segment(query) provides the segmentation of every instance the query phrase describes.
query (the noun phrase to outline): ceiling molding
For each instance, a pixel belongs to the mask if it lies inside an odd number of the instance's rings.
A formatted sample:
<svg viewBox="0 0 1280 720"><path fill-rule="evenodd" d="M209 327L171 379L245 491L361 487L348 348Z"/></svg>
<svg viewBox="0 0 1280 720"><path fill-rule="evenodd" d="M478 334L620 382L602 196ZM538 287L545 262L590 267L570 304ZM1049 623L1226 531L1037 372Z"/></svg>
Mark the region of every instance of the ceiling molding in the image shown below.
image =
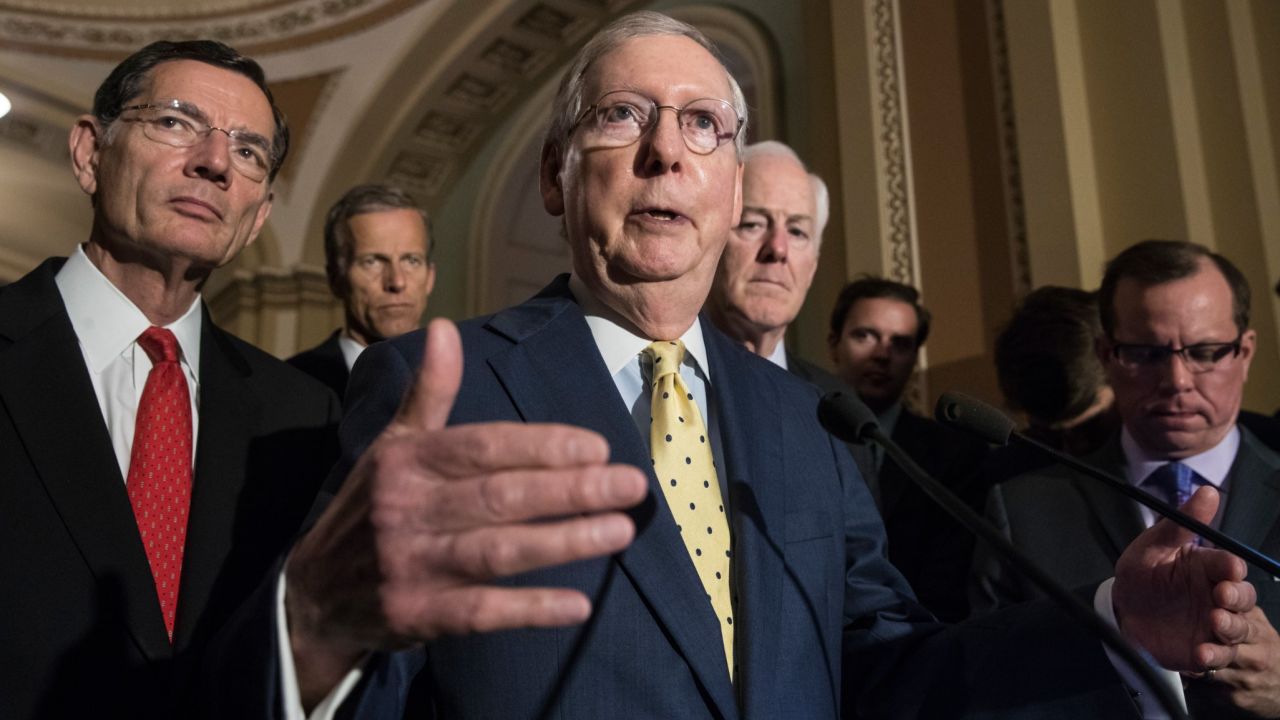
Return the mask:
<svg viewBox="0 0 1280 720"><path fill-rule="evenodd" d="M126 13L104 16L98 7L94 13L82 15L12 8L12 3L0 3L0 44L9 49L67 57L116 61L152 41L208 38L222 41L251 56L298 49L350 34L383 22L424 1L420 0L292 0L278 3L261 3L249 9L233 10L228 9L205 15L176 17L172 12L142 17Z"/></svg>
<svg viewBox="0 0 1280 720"><path fill-rule="evenodd" d="M389 183L406 187L427 206L435 206L465 168L472 155L504 119L546 80L549 71L565 62L588 36L623 10L640 3L636 0L544 0L537 2L513 2L502 17L483 19L487 22L472 30L475 37L453 57L438 57L435 81L415 98L414 107L421 109L406 121L381 156L380 167L372 173Z"/></svg>

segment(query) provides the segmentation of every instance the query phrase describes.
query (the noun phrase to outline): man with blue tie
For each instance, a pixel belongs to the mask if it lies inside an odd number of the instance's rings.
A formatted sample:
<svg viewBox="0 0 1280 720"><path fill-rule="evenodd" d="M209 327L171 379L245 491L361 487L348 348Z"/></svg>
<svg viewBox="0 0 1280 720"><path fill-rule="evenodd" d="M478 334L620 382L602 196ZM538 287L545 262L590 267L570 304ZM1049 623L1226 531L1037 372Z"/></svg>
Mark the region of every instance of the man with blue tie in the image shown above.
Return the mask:
<svg viewBox="0 0 1280 720"><path fill-rule="evenodd" d="M1099 293L1102 332L1096 348L1114 393L1122 427L1109 444L1083 460L1123 478L1171 504L1182 505L1200 485L1216 487L1223 499L1212 525L1273 557L1280 553L1280 456L1238 422L1243 388L1256 347L1256 334L1249 326L1249 286L1243 275L1228 259L1191 242L1143 241L1124 250L1109 263ZM987 511L1017 545L1069 586L1107 578L1123 547L1158 519L1149 509L1063 467L1018 476L992 489ZM1257 630L1232 663L1204 677L1186 677L1188 706L1195 718L1256 717L1242 708L1269 717L1280 716L1280 639L1267 621L1280 616L1280 590L1273 578L1251 568L1249 577L1258 590L1258 607L1249 615ZM980 550L976 559L975 604L987 608L1035 597L1038 593Z"/></svg>
<svg viewBox="0 0 1280 720"><path fill-rule="evenodd" d="M823 434L816 421L817 389L743 349L698 317L741 204L741 145L747 110L740 89L697 29L650 11L619 18L585 43L561 83L542 155L541 189L546 210L563 218L574 270L523 304L454 327L445 321L369 349L355 366L349 387L342 488L289 556L282 582L263 593L207 678L214 682L259 660L248 681L278 678L261 696L269 709L324 717L345 694L357 717L518 718L796 718L960 716L1051 707L1121 717L1134 710L1101 648L1048 606L1030 607L982 627L942 628L917 606L907 585L884 557L884 533L871 498L842 443ZM1111 595L1123 631L1165 664L1199 671L1231 662L1253 598L1240 561L1212 549L1184 555L1169 552L1182 537L1166 529L1143 536L1120 564ZM1201 516L1211 515L1217 499L1206 490L1190 503ZM211 715L234 716L233 709L210 704ZM278 632L279 644L262 641L265 627Z"/></svg>

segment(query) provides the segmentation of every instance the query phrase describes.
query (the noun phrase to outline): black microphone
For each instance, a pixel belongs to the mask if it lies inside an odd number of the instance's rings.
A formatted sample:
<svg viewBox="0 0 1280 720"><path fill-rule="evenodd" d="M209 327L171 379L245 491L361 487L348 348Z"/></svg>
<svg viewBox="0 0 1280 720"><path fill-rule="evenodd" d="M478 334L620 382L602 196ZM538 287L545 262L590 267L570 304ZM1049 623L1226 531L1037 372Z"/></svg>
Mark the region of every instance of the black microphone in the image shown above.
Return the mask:
<svg viewBox="0 0 1280 720"><path fill-rule="evenodd" d="M1077 621L1087 627L1106 645L1118 654L1150 688L1171 718L1187 718L1186 713L1151 667L1119 633L1079 600L1074 594L1051 577L1013 545L1002 533L981 517L947 488L917 465L908 454L881 430L875 416L856 395L835 390L821 398L817 414L819 422L829 433L846 442L861 443L869 440L878 444L913 483L966 529L989 544L1003 560L1011 564Z"/></svg>
<svg viewBox="0 0 1280 720"><path fill-rule="evenodd" d="M973 433L994 444L1005 445L1013 438L1036 449L1056 462L1067 466L1100 481L1164 517L1210 541L1218 547L1229 551L1274 577L1280 577L1280 563L1255 549L1236 540L1187 515L1176 508L1124 481L1068 455L1013 430L1013 422L997 409L981 401L958 392L948 392L941 395L935 408L935 418L944 424Z"/></svg>

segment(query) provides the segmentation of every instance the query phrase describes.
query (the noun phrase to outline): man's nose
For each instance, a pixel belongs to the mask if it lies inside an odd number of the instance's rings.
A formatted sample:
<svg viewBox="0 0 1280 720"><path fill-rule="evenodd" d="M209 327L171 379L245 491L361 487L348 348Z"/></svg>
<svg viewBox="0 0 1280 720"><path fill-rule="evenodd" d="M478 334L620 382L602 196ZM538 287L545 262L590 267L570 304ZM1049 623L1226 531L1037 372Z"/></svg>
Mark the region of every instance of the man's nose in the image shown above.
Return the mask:
<svg viewBox="0 0 1280 720"><path fill-rule="evenodd" d="M659 174L679 168L680 164L687 149L683 135L677 109L660 105L656 110L651 125L642 139L643 147L643 166L647 175ZM671 110L672 114L669 118L664 115L663 110Z"/></svg>
<svg viewBox="0 0 1280 720"><path fill-rule="evenodd" d="M386 265L384 273L384 289L389 292L399 292L404 290L407 284L405 272L398 262L391 262Z"/></svg>
<svg viewBox="0 0 1280 720"><path fill-rule="evenodd" d="M218 128L211 128L191 148L188 170L191 174L218 182L225 182L230 169L231 139L229 133Z"/></svg>
<svg viewBox="0 0 1280 720"><path fill-rule="evenodd" d="M1162 384L1174 391L1181 392L1189 390L1194 385L1193 374L1184 357L1178 353L1173 353L1168 358L1156 371L1161 373Z"/></svg>
<svg viewBox="0 0 1280 720"><path fill-rule="evenodd" d="M789 234L784 226L771 222L765 236L760 255L760 260L764 262L786 262L789 250Z"/></svg>

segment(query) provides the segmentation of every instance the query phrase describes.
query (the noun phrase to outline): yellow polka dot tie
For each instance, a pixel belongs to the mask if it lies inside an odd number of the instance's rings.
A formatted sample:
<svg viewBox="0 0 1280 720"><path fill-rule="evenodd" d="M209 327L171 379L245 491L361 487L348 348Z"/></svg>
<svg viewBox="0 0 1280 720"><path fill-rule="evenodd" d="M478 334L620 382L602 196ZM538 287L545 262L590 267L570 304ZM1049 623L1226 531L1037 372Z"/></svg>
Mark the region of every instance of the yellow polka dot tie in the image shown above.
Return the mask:
<svg viewBox="0 0 1280 720"><path fill-rule="evenodd" d="M655 472L709 600L719 620L729 675L733 677L734 612L730 590L730 539L726 513L706 429L697 406L678 372L684 356L684 345L679 341L656 341L645 350L652 360L651 447Z"/></svg>

